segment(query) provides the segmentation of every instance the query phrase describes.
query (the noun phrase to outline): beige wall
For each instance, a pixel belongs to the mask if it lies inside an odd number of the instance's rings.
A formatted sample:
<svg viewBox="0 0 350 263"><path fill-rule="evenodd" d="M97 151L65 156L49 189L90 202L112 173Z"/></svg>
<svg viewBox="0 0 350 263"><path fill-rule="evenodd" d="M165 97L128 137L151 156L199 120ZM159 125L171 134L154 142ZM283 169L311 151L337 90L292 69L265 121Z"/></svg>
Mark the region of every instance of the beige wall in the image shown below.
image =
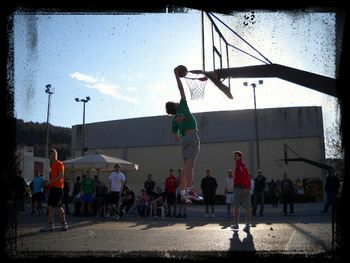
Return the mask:
<svg viewBox="0 0 350 263"><path fill-rule="evenodd" d="M304 158L319 162L323 159L321 148L320 137L309 137L307 138L264 140L260 140L260 158L261 168L268 181L275 179L282 179L283 172L287 172L291 179L298 179L316 177L322 179L324 172L319 168L303 162L289 162L289 165L285 165L283 161L276 161L283 158L283 143L285 143ZM181 152L180 145L174 146L162 146L131 148L127 149L127 160L139 164L139 171L131 172L126 173L128 183L137 195L147 179L147 175L151 173L156 183L163 186L170 167L176 169L182 165ZM217 179L219 187L217 193L223 195L223 182L228 169L234 169L233 154L234 150L240 150L243 154L244 160L253 176L256 170L255 161L255 141L250 142L236 142L218 143L202 144L194 174L195 187L200 191L200 182L204 175L207 168L211 168L213 176ZM104 154L122 158L123 149L102 149ZM100 173L100 177L108 186L108 177L110 173ZM288 158L298 158L292 152L288 152ZM90 150L93 153L97 150Z"/></svg>

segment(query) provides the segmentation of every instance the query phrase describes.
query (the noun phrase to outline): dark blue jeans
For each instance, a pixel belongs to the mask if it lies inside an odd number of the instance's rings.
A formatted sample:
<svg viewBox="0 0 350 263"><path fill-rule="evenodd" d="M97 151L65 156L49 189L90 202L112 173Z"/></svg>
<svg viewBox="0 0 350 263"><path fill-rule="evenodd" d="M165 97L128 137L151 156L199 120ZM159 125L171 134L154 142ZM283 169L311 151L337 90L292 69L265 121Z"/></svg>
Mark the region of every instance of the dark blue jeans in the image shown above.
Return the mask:
<svg viewBox="0 0 350 263"><path fill-rule="evenodd" d="M294 213L294 195L292 194L282 194L281 197L283 205L283 213L286 214L287 214L287 206L289 203L290 212L291 214Z"/></svg>
<svg viewBox="0 0 350 263"><path fill-rule="evenodd" d="M260 191L262 192L256 192L255 191L254 196L253 211L252 212L255 217L256 214L257 206L260 205L260 215L263 215L264 209L264 191Z"/></svg>
<svg viewBox="0 0 350 263"><path fill-rule="evenodd" d="M326 202L324 207L323 212L327 213L330 205L332 207L332 211L335 207L336 197L336 193L333 192L333 191L330 191L326 192Z"/></svg>

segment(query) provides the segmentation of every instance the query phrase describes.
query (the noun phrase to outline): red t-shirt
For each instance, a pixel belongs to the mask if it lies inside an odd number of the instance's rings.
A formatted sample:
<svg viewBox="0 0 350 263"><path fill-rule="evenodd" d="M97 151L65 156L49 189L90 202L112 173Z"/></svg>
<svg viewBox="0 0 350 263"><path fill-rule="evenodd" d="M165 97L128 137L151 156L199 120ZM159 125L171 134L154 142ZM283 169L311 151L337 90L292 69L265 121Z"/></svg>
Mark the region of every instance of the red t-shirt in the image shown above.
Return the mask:
<svg viewBox="0 0 350 263"><path fill-rule="evenodd" d="M234 179L233 177L234 183L234 188L238 188L249 189L251 188L251 182L246 165L244 164L242 160L237 160L236 162L236 166L234 174Z"/></svg>
<svg viewBox="0 0 350 263"><path fill-rule="evenodd" d="M169 193L176 193L177 184L176 182L176 178L172 175L171 175L166 178L165 187L166 185L166 191Z"/></svg>

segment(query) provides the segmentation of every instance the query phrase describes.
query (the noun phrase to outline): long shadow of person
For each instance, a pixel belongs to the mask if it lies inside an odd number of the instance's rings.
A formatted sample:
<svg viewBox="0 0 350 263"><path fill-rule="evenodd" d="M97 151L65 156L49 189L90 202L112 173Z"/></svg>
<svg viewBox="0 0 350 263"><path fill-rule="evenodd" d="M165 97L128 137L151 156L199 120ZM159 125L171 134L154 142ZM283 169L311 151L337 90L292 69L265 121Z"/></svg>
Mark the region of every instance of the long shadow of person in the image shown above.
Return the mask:
<svg viewBox="0 0 350 263"><path fill-rule="evenodd" d="M251 232L247 232L245 237L243 237L243 235L245 235L245 233L241 236L244 238L241 240L239 236L238 231L234 231L233 234L232 238L230 240L230 251L234 251L243 252L246 254L248 254L255 255L255 251L256 252L254 244L253 237L250 233Z"/></svg>

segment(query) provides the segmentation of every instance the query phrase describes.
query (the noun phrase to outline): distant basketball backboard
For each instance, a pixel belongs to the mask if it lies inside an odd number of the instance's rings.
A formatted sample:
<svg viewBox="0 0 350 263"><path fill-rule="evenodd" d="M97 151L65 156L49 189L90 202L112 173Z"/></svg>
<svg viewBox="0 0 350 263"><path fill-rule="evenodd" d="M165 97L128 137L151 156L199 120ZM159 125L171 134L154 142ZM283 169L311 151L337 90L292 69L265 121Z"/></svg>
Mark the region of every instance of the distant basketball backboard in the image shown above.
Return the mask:
<svg viewBox="0 0 350 263"><path fill-rule="evenodd" d="M334 170L335 169L331 166L324 163L319 162L308 159L302 157L294 150L285 143L283 145L284 152L283 150L283 157L285 158L277 160L278 161L284 161L285 164L288 165L288 162L304 162L309 164L320 168L325 170L330 171ZM295 158L291 158L291 156L288 156L288 151L292 153L292 156Z"/></svg>

